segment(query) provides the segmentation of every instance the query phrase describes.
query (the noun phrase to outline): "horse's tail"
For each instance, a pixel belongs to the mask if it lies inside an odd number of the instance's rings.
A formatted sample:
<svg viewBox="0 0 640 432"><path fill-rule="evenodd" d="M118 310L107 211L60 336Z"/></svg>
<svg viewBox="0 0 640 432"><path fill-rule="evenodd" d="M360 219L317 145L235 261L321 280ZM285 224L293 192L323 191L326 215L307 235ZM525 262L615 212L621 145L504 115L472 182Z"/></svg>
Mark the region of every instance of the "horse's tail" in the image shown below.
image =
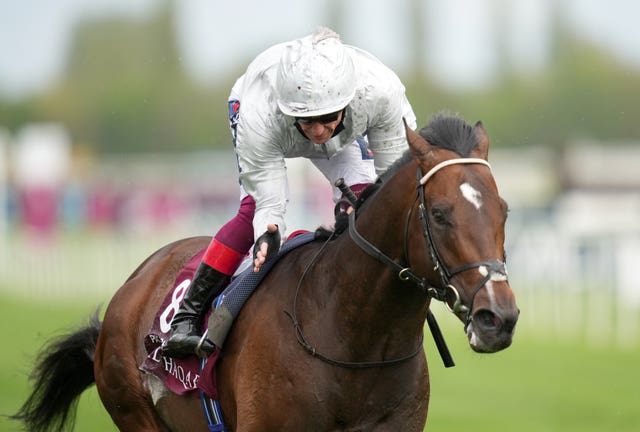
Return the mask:
<svg viewBox="0 0 640 432"><path fill-rule="evenodd" d="M34 368L29 378L33 383L33 390L28 398L16 414L10 417L15 420L22 421L27 430L37 432L51 430L63 430L68 423L72 427L75 421L78 398L84 390L95 383L94 370L94 354L101 323L96 312L87 325L70 334L59 337L48 342L39 354Z"/></svg>

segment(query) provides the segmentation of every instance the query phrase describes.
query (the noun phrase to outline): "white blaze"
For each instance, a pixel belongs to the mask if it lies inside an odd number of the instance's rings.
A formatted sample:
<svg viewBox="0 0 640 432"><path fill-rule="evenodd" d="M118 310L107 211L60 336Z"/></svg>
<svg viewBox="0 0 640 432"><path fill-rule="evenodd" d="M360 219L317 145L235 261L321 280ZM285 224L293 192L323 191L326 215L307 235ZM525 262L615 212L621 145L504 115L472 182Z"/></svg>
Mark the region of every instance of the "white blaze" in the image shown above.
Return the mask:
<svg viewBox="0 0 640 432"><path fill-rule="evenodd" d="M507 276L497 272L492 272L490 280L485 284L486 289L489 297L490 303L491 308L494 309L496 305L496 298L493 285L493 281L502 281L507 280ZM478 267L478 271L482 277L485 277L490 273L486 266L482 265Z"/></svg>
<svg viewBox="0 0 640 432"><path fill-rule="evenodd" d="M482 204L481 197L481 193L475 189L468 183L464 183L459 187L461 191L464 198L468 200L471 204L475 206L476 209L480 209Z"/></svg>

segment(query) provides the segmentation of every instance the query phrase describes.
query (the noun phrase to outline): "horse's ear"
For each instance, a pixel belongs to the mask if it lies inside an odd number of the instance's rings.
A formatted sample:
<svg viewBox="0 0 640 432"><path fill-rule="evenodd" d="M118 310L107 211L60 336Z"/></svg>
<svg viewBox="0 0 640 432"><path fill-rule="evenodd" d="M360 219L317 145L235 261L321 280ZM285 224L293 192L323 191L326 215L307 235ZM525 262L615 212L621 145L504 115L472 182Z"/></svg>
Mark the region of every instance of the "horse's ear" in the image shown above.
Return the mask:
<svg viewBox="0 0 640 432"><path fill-rule="evenodd" d="M478 144L471 153L474 157L478 157L488 161L489 142L489 138L483 125L481 121L478 121L474 126L474 132L476 135Z"/></svg>
<svg viewBox="0 0 640 432"><path fill-rule="evenodd" d="M408 125L405 119L403 117L403 121L405 125L406 135L409 146L413 154L417 156L421 156L426 154L430 150L431 146L426 140L410 127Z"/></svg>

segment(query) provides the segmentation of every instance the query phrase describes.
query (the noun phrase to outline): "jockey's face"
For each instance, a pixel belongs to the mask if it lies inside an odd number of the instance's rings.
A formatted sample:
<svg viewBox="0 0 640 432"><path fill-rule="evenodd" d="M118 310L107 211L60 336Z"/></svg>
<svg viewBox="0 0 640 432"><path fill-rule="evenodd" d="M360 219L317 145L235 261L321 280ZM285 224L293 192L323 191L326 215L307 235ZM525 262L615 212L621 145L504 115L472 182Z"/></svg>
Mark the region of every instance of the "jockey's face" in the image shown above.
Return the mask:
<svg viewBox="0 0 640 432"><path fill-rule="evenodd" d="M342 120L343 116L343 112L342 110L338 112L327 114L322 116L314 117L297 118L296 121L307 138L315 144L322 144L328 141L333 135L336 129Z"/></svg>

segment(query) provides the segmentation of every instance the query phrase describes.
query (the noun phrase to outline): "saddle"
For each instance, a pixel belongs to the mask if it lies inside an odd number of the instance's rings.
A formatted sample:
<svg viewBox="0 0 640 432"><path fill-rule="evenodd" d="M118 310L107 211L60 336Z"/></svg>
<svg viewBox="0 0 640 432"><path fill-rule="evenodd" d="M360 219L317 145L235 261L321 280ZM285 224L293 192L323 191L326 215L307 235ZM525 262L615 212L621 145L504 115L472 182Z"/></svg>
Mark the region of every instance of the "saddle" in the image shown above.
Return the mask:
<svg viewBox="0 0 640 432"><path fill-rule="evenodd" d="M192 392L198 397L196 390L202 390L213 399L217 399L217 390L214 366L220 353L219 349L207 359L200 359L194 355L181 359L164 356L161 349L162 344L169 336L171 319L178 309L206 249L205 248L194 255L184 267L179 271L172 288L167 294L154 319L153 323L144 340L147 356L139 367L142 371L153 374L161 380L168 389L177 394L182 395ZM290 235L276 256L264 264L260 272L254 274L252 265L236 274L229 285L213 303L218 307L223 304L231 313L234 320L239 314L242 306L276 262L287 253L296 248L313 240L315 236L312 232L296 231ZM211 310L205 316L204 322L206 327Z"/></svg>

